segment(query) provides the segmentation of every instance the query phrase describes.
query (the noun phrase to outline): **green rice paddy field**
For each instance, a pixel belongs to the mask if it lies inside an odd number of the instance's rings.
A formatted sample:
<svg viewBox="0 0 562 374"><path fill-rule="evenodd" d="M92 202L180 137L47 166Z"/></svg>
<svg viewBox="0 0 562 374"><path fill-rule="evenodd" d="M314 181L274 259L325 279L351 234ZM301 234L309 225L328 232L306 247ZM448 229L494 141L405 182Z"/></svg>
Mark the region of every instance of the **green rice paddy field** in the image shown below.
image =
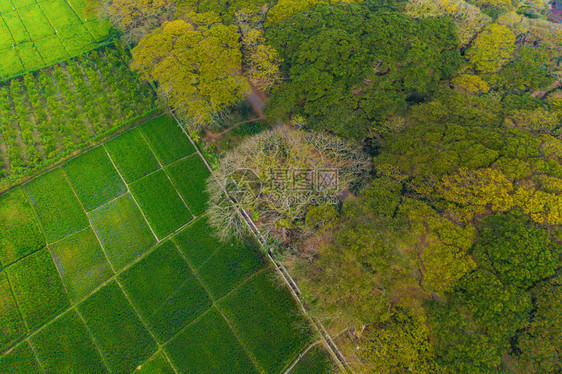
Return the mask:
<svg viewBox="0 0 562 374"><path fill-rule="evenodd" d="M0 373L280 373L285 371L317 338L287 290L281 286L274 273L252 243L233 242L225 244L217 241L206 222L204 214L204 182L209 173L189 140L170 117L160 116L111 140L0 196ZM333 369L326 354L317 344L292 368L295 373L326 373Z"/></svg>
<svg viewBox="0 0 562 374"><path fill-rule="evenodd" d="M19 75L25 72L45 67L81 54L86 51L95 47L109 38L111 26L108 20L98 20L93 16L89 16L85 10L86 5L84 0L0 0L0 55L2 59L0 66L0 80Z"/></svg>

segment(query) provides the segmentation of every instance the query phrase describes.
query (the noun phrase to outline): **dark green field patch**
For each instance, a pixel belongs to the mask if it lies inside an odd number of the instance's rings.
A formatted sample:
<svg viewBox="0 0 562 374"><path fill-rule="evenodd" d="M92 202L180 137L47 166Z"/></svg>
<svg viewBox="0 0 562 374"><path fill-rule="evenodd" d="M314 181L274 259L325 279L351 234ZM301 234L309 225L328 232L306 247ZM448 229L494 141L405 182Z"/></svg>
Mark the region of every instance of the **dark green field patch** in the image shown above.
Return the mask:
<svg viewBox="0 0 562 374"><path fill-rule="evenodd" d="M173 374L174 372L172 368L162 353L159 353L153 357L149 360L138 367L134 372L138 374Z"/></svg>
<svg viewBox="0 0 562 374"><path fill-rule="evenodd" d="M113 372L122 373L130 372L156 352L156 344L129 303L116 282L111 282L78 306L79 311L86 321L98 344L104 358Z"/></svg>
<svg viewBox="0 0 562 374"><path fill-rule="evenodd" d="M159 169L160 167L158 162L138 129L134 129L123 134L109 142L105 143L105 147L127 183L133 182Z"/></svg>
<svg viewBox="0 0 562 374"><path fill-rule="evenodd" d="M217 310L213 309L194 323L183 330L166 345L166 350L171 361L181 373L207 373L211 374L218 373L259 373L243 349L226 322Z"/></svg>
<svg viewBox="0 0 562 374"><path fill-rule="evenodd" d="M157 172L139 180L130 185L131 192L137 201L148 221L158 237L162 239L190 221L192 217L184 203L166 175L163 170Z"/></svg>
<svg viewBox="0 0 562 374"><path fill-rule="evenodd" d="M130 195L127 194L89 213L93 228L97 234L113 267L118 271L151 248L156 242L155 238L143 217L139 209Z"/></svg>
<svg viewBox="0 0 562 374"><path fill-rule="evenodd" d="M195 148L183 133L176 121L172 117L164 115L154 119L144 124L140 129L158 158L163 165L168 165L195 152Z"/></svg>
<svg viewBox="0 0 562 374"><path fill-rule="evenodd" d="M167 167L166 170L173 182L193 213L197 215L204 213L208 198L208 194L206 191L206 181L210 173L207 167L198 155L195 154L185 159L177 162Z"/></svg>
<svg viewBox="0 0 562 374"><path fill-rule="evenodd" d="M42 372L30 346L27 342L23 342L17 347L12 350L5 356L0 358L0 366L2 374L41 374Z"/></svg>
<svg viewBox="0 0 562 374"><path fill-rule="evenodd" d="M32 252L41 248L45 245L45 240L42 233L31 206L22 190L18 187L7 193L0 196L0 262L4 267L16 261L22 257Z"/></svg>
<svg viewBox="0 0 562 374"><path fill-rule="evenodd" d="M208 262L197 271L198 275L209 289L212 295L216 299L221 298L255 271L264 266L264 263L255 246L248 245L244 243L230 243L212 256Z"/></svg>
<svg viewBox="0 0 562 374"><path fill-rule="evenodd" d="M324 374L337 373L337 370L328 353L322 345L317 344L308 351L297 363L290 372L290 374Z"/></svg>
<svg viewBox="0 0 562 374"><path fill-rule="evenodd" d="M210 307L211 301L203 287L191 271L188 265L181 256L172 242L166 242L125 272L119 276L119 280L137 308L143 317L149 324L159 340L163 342L167 340L204 311Z"/></svg>
<svg viewBox="0 0 562 374"><path fill-rule="evenodd" d="M127 189L113 165L103 147L98 147L66 163L63 168L75 191L87 211L90 211L112 200L125 193Z"/></svg>
<svg viewBox="0 0 562 374"><path fill-rule="evenodd" d="M8 279L6 276L5 272L0 272L0 352L4 351L9 346L14 343L26 333L26 330L17 307Z"/></svg>
<svg viewBox="0 0 562 374"><path fill-rule="evenodd" d="M37 329L54 317L70 304L66 294L62 281L58 275L57 270L47 249L43 249L23 259L6 269L7 274L12 286L13 292L22 314L30 330Z"/></svg>
<svg viewBox="0 0 562 374"><path fill-rule="evenodd" d="M203 218L196 221L176 235L172 239L188 259L194 268L198 269L206 263L212 256L216 252L225 246L214 236L212 230L209 226L205 218Z"/></svg>
<svg viewBox="0 0 562 374"><path fill-rule="evenodd" d="M43 228L48 242L53 242L59 240L88 226L89 222L76 196L73 192L62 170L56 169L32 181L24 187L35 209Z"/></svg>
<svg viewBox="0 0 562 374"><path fill-rule="evenodd" d="M255 277L219 302L220 307L233 324L237 334L256 358L264 370L271 373L279 372L299 354L312 341L312 334L307 321L300 313L288 290L278 285L271 272L263 272Z"/></svg>
<svg viewBox="0 0 562 374"><path fill-rule="evenodd" d="M110 266L105 257L97 238L92 230L89 228L49 246L51 253L71 299L77 301L91 292L110 277L113 273Z"/></svg>
<svg viewBox="0 0 562 374"><path fill-rule="evenodd" d="M89 336L85 325L76 312L73 310L67 313L47 326L37 334L32 337L31 341L44 368L47 373L107 373L100 356Z"/></svg>

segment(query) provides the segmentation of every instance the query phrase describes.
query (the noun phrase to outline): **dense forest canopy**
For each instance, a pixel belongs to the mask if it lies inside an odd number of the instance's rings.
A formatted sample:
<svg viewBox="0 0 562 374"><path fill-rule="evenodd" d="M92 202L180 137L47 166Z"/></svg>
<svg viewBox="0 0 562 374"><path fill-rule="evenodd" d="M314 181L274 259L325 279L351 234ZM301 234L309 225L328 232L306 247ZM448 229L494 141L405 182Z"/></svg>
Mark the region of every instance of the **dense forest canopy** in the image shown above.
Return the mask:
<svg viewBox="0 0 562 374"><path fill-rule="evenodd" d="M332 0L140 1L134 6L115 0L105 6L126 41L135 44L132 66L148 80L155 81L163 98L198 129L213 130L215 114L228 112L230 106L259 86L270 96L266 104L267 122L279 129L252 139L219 161L219 171L245 167L262 175L275 168L317 167L317 160L332 162L328 148L309 151L306 139L342 137L363 166L368 153L372 164L367 183L350 184L337 194L338 204L302 203L302 193L279 209L250 188L237 190L239 207L249 211L255 223L281 245L277 251L302 288L308 308L338 335L338 344L352 368L360 372L387 373L561 373L562 367L561 243L562 239L562 25L556 23L548 0L385 0L339 1ZM210 222L223 227L235 209L225 212L220 188L211 189ZM298 134L296 142L282 136L281 124ZM249 180L230 178L239 187Z"/></svg>

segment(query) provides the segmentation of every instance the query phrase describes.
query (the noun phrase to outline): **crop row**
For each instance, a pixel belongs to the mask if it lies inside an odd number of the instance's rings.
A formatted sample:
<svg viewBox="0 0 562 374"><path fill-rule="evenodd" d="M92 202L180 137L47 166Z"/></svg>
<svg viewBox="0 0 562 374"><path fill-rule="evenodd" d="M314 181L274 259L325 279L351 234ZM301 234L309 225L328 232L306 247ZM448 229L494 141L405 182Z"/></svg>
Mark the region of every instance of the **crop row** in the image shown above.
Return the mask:
<svg viewBox="0 0 562 374"><path fill-rule="evenodd" d="M116 130L126 123L154 109L156 105L153 92L149 86L141 82L135 74L127 68L128 57L126 52L116 47L101 49L66 62L0 85L0 189L16 182L37 169L61 158L76 149Z"/></svg>

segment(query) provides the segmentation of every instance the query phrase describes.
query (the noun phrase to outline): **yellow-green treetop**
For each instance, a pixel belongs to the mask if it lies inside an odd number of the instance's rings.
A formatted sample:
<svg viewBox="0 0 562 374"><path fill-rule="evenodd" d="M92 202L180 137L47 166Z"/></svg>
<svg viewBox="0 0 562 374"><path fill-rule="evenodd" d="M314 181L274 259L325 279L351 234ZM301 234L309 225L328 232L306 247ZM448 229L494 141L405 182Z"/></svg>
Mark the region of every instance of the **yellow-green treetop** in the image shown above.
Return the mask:
<svg viewBox="0 0 562 374"><path fill-rule="evenodd" d="M238 75L241 67L240 37L235 26L227 26L217 21L218 17L208 15L192 16L194 24L181 20L166 23L142 40L133 50L132 68L140 73L143 79L157 82L160 94L182 115L188 116L196 126L210 123L213 114L226 108L241 99L247 90L247 85L242 77Z"/></svg>

